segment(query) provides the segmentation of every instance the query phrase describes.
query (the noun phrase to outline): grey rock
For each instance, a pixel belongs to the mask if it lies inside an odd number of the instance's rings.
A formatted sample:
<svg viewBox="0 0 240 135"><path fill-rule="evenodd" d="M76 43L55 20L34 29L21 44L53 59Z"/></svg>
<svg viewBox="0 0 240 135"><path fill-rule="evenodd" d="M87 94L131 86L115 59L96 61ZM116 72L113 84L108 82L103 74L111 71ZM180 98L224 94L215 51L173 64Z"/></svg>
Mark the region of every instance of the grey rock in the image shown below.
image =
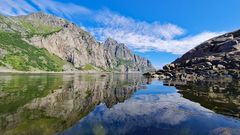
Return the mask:
<svg viewBox="0 0 240 135"><path fill-rule="evenodd" d="M154 74L150 77L153 78L159 78L159 75L155 74Z"/></svg>
<svg viewBox="0 0 240 135"><path fill-rule="evenodd" d="M49 52L57 56L73 65L74 66L66 65L62 68L66 71L80 69L87 65L91 65L96 69L100 69L105 71L124 72L145 72L155 70L150 61L135 54L123 44L118 42L113 39L109 38L103 43L98 42L92 35L79 27L75 24L64 19L56 17L52 15L47 14L40 12L24 16L8 17L0 16L0 30L8 32L16 32L20 33L23 37L25 41L34 46L40 48L44 48ZM35 28L38 30L31 30L31 28Z"/></svg>
<svg viewBox="0 0 240 135"><path fill-rule="evenodd" d="M212 66L212 63L210 62L206 62L206 66Z"/></svg>
<svg viewBox="0 0 240 135"><path fill-rule="evenodd" d="M238 30L233 32L222 35L209 40L192 49L176 60L170 64L168 64L163 67L163 71L155 73L161 75L165 73L172 73L173 76L169 77L184 80L192 80L217 79L221 78L222 79L240 79L240 30Z"/></svg>
<svg viewBox="0 0 240 135"><path fill-rule="evenodd" d="M143 71L153 71L155 70L151 64L150 61L136 55L132 53L132 51L127 48L124 44L120 43L119 43L115 40L111 38L108 38L104 43L104 48L106 55L106 59L108 59L108 65L109 67L119 69L119 67L122 68L122 72L126 72Z"/></svg>
<svg viewBox="0 0 240 135"><path fill-rule="evenodd" d="M239 66L240 60L240 46L239 42L240 34L240 30L238 30L233 32L229 33L223 35L209 40L205 42L194 48L173 62L172 64L179 65L181 65L170 70L180 72L180 70L184 70L184 72L185 72L189 71L187 70L192 68L195 69L190 71L192 73L196 73L200 75L209 76L211 76L234 75L229 73L230 70L238 71L240 70ZM165 66L168 68L169 69L168 65ZM185 64L188 63L190 64Z"/></svg>
<svg viewBox="0 0 240 135"><path fill-rule="evenodd" d="M169 72L167 72L163 75L170 77L170 78L173 77L173 74Z"/></svg>
<svg viewBox="0 0 240 135"><path fill-rule="evenodd" d="M218 63L217 68L221 70L226 68L224 67L226 66L224 66L220 64L219 65Z"/></svg>
<svg viewBox="0 0 240 135"><path fill-rule="evenodd" d="M162 80L167 79L167 76L163 75L159 75L159 79Z"/></svg>
<svg viewBox="0 0 240 135"><path fill-rule="evenodd" d="M173 70L175 68L175 64L168 64L164 66L163 69L166 70Z"/></svg>

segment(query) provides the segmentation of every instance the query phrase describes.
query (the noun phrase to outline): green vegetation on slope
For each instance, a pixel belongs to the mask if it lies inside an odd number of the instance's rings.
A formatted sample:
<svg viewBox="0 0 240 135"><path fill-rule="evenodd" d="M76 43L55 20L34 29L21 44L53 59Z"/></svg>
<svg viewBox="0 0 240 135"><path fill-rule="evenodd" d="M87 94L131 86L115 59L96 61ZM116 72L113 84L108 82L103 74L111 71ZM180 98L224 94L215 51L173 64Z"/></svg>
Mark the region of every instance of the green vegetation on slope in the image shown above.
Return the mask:
<svg viewBox="0 0 240 135"><path fill-rule="evenodd" d="M7 28L8 29L14 31L16 31L11 28L11 26L15 23L8 18L0 15L0 23L4 25L3 26L5 25Z"/></svg>
<svg viewBox="0 0 240 135"><path fill-rule="evenodd" d="M96 69L95 66L94 66L91 64L88 64L84 65L84 66L79 69L81 70L95 70Z"/></svg>
<svg viewBox="0 0 240 135"><path fill-rule="evenodd" d="M33 37L34 35L46 37L47 36L60 31L62 30L62 27L58 26L54 26L42 23L42 22L35 20L36 21L31 20L21 19L14 19L7 17L1 16L0 14L0 23L6 26L3 27L3 29L9 31L13 31L20 34L24 35L28 38Z"/></svg>
<svg viewBox="0 0 240 135"><path fill-rule="evenodd" d="M62 71L62 68L64 64L64 61L58 57L54 55L49 53L46 49L41 49L33 46L27 43L26 41L22 40L20 35L16 33L11 33L0 31L0 47L8 52L7 56L6 54L1 60L3 65L9 65L14 69L22 71L30 71L36 69L47 71Z"/></svg>
<svg viewBox="0 0 240 135"><path fill-rule="evenodd" d="M6 65L4 64L3 64L0 60L0 67L4 67Z"/></svg>
<svg viewBox="0 0 240 135"><path fill-rule="evenodd" d="M24 20L20 20L20 23L23 28L27 30L29 35L27 36L30 37L31 37L35 35L38 35L46 37L47 36L60 31L62 30L62 27L58 26L54 26L56 27L49 25L48 25L38 22L31 22Z"/></svg>
<svg viewBox="0 0 240 135"><path fill-rule="evenodd" d="M91 64L87 64L79 68L79 70L86 71L90 70L101 71L107 72L107 71L111 72L110 71L109 69L105 69L105 68L99 66L95 66Z"/></svg>

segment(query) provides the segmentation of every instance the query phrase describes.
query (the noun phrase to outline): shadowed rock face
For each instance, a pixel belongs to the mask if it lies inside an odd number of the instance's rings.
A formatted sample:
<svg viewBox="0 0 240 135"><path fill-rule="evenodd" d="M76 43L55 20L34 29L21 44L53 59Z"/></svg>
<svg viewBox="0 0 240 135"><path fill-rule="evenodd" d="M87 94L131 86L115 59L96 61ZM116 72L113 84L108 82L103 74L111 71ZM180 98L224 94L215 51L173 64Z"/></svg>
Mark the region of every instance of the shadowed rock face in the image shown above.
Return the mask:
<svg viewBox="0 0 240 135"><path fill-rule="evenodd" d="M100 43L89 33L77 26L75 24L61 18L39 12L41 13L36 13L25 16L9 17L1 17L2 21L0 19L0 30L3 30L7 32L17 32L21 33L23 39L30 44L35 46L38 48L45 48L49 52L56 55L69 63L63 66L63 70L74 70L78 69L91 70L102 70L122 72L143 72L151 70L155 70L154 69L150 62L143 58L136 55L123 44L118 43L115 40L108 38L105 43ZM4 55L4 51L0 49L0 57ZM87 66L89 68L83 68Z"/></svg>
<svg viewBox="0 0 240 135"><path fill-rule="evenodd" d="M44 75L28 76L21 75L11 76L7 75L0 79L5 85L0 87L1 91L0 95L2 100L8 101L0 104L1 109L0 116L0 134L42 134L53 134L67 128L86 115L94 109L98 105L103 102L108 107L110 107L129 98L135 91L143 87L148 81L141 76L137 75L125 76L127 75L107 75L106 77L102 77L99 75L63 75L65 76L58 75L54 76L50 75L48 76ZM15 86L11 86L11 82L15 82Z"/></svg>

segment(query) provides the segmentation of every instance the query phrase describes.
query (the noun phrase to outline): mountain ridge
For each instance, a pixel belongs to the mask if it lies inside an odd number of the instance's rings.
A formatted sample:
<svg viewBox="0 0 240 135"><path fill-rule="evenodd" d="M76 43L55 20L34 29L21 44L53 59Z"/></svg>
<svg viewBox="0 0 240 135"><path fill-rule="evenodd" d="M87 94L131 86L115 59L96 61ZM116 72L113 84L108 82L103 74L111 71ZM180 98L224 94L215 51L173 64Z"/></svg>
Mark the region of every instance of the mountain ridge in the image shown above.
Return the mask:
<svg viewBox="0 0 240 135"><path fill-rule="evenodd" d="M16 68L13 63L15 62L5 60L7 56L5 52L14 56L16 56L20 59L23 59L19 62L18 66L25 65L28 67L28 71L42 70L45 71L61 71L61 65L62 67L62 71L87 71L91 70L96 71L119 72L144 72L149 71L154 69L150 61L138 56L128 49L126 45L109 38L105 42L101 43L96 40L92 35L79 27L77 25L62 18L57 17L42 12L34 13L33 14L13 17L0 16L0 31L5 34L13 34L18 35L19 41L23 42L24 44L28 44L36 49L44 50L48 55L52 55L60 58L64 64L57 64L52 60L53 66L55 63L59 70L45 68L39 68L40 60L34 62L30 59L31 55L26 54L22 55L22 53L29 49L22 50L17 53L12 49L10 48L7 50L0 46L0 60L2 67L9 69L24 70L24 68ZM0 43L3 46L7 43ZM20 48L15 46L15 50ZM45 65L49 64L47 61ZM49 59L47 56L45 59ZM2 36L3 38L7 36ZM25 61L30 61L29 63Z"/></svg>

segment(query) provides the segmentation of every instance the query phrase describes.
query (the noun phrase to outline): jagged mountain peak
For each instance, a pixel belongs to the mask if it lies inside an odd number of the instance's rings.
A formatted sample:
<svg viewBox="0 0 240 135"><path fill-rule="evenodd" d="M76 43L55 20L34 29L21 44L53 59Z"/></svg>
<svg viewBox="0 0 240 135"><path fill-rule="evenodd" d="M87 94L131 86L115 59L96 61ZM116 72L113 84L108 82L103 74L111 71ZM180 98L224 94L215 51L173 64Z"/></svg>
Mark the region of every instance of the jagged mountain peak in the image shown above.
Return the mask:
<svg viewBox="0 0 240 135"><path fill-rule="evenodd" d="M104 45L110 46L111 45L118 45L118 42L114 39L110 37L109 37L105 40Z"/></svg>
<svg viewBox="0 0 240 135"><path fill-rule="evenodd" d="M56 20L56 21L59 20L66 20L64 19L51 14L48 14L44 12L40 11L41 12L36 12L28 14L29 15L23 15L15 16L13 17L22 18L27 18L31 19L29 18L35 19L39 19L39 20L43 19Z"/></svg>
<svg viewBox="0 0 240 135"><path fill-rule="evenodd" d="M128 49L128 48L124 43L120 43L116 40L112 38L107 38L103 44L108 47L112 47L110 46L114 47L123 48Z"/></svg>
<svg viewBox="0 0 240 135"><path fill-rule="evenodd" d="M73 23L64 19L51 15L41 12L40 12L22 16L11 17L4 19L0 19L0 30L5 31L8 35L8 32L19 34L20 32L19 40L25 44L29 43L29 47L34 46L36 50L39 49L46 49L47 52L56 56L60 58L64 61L66 61L61 70L97 70L106 71L129 72L143 72L154 69L150 63L145 59L136 55L122 43L118 43L115 39L109 38L103 43L99 43L90 33L85 31ZM1 65L8 65L8 67L13 68L12 63L5 63L9 61L4 61L8 55L1 53L4 52L9 52L5 50L0 50L0 63L4 63ZM31 61L25 65L33 67L28 68L31 69L40 68ZM25 55L20 55L21 59L25 59ZM13 50L8 54L15 55ZM32 54L29 52L28 57L29 60ZM43 66L41 69L45 70Z"/></svg>
<svg viewBox="0 0 240 135"><path fill-rule="evenodd" d="M33 24L38 24L40 23L53 26L59 26L63 27L63 26L71 24L74 25L76 24L72 23L71 22L59 17L49 14L47 14L43 12L38 12L36 13L32 13L28 15L23 15L14 17L12 18L17 19L23 21L28 21Z"/></svg>
<svg viewBox="0 0 240 135"><path fill-rule="evenodd" d="M55 17L56 19L56 16L49 14L46 13L42 11L38 11L40 12L34 12L27 15L21 15L17 17Z"/></svg>

